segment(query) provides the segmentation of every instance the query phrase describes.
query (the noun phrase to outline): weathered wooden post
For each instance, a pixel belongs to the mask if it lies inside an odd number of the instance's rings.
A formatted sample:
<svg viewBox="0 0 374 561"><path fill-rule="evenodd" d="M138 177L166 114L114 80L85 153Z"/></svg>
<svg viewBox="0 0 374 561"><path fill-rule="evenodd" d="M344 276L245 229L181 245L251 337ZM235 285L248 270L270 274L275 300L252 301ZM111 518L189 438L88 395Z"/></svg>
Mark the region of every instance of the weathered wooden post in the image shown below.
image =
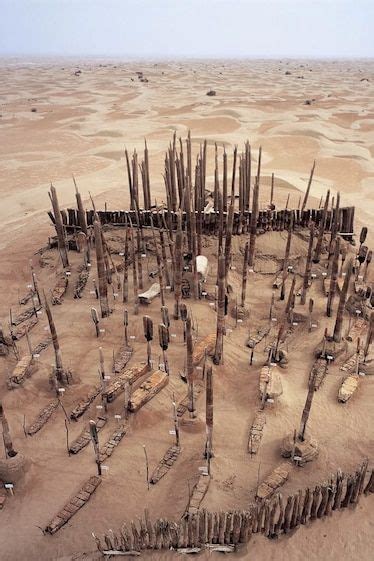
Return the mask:
<svg viewBox="0 0 374 561"><path fill-rule="evenodd" d="M44 293L44 304L51 334L52 338L52 343L54 348L55 356L55 367L54 378L63 383L69 383L69 372L65 372L63 368L60 348L57 334L54 322L50 308L47 300ZM58 396L58 389L56 386L56 392Z"/></svg>
<svg viewBox="0 0 374 561"><path fill-rule="evenodd" d="M18 453L14 449L12 439L10 433L9 427L3 407L1 400L0 403L0 417L2 428L2 432L6 458L14 457Z"/></svg>
<svg viewBox="0 0 374 561"><path fill-rule="evenodd" d="M99 317L96 308L92 307L91 310L91 317L95 326L96 334L96 335L98 338L100 334L99 321Z"/></svg>
<svg viewBox="0 0 374 561"><path fill-rule="evenodd" d="M170 374L169 367L166 352L168 348L169 342L169 332L167 327L163 324L159 324L158 330L159 336L159 343L162 350L163 355L163 359L165 371L169 376Z"/></svg>
<svg viewBox="0 0 374 561"><path fill-rule="evenodd" d="M151 342L153 339L153 322L152 320L149 316L145 315L147 316L143 316L143 322L144 336L147 342L147 363L149 370L152 366L151 355Z"/></svg>
<svg viewBox="0 0 374 561"><path fill-rule="evenodd" d="M97 267L99 283L99 292L101 312L102 318L109 316L110 312L109 308L107 290L107 277L105 264L104 257L104 250L102 240L102 235L100 223L96 219L94 222L95 245L96 251Z"/></svg>
<svg viewBox="0 0 374 561"><path fill-rule="evenodd" d="M182 302L180 305L180 316L183 323L183 341L186 342L186 323L188 315L186 304Z"/></svg>
<svg viewBox="0 0 374 561"><path fill-rule="evenodd" d="M55 187L51 184L50 191L50 197L52 205L54 215L55 223L55 227L58 239L58 243L59 251L61 256L62 264L64 268L69 266L69 262L66 244L64 225L63 224L56 191Z"/></svg>
<svg viewBox="0 0 374 561"><path fill-rule="evenodd" d="M365 361L369 351L370 346L372 342L374 334L374 312L372 311L370 315L367 334L365 343L364 348L364 363Z"/></svg>
<svg viewBox="0 0 374 561"><path fill-rule="evenodd" d="M315 263L319 263L322 247L324 233L325 231L327 216L330 194L330 190L328 190L327 193L324 205L323 213L319 227L317 242L314 252L313 261Z"/></svg>
<svg viewBox="0 0 374 561"><path fill-rule="evenodd" d="M343 286L341 291L334 330L333 335L333 340L339 343L341 340L344 309L347 297L348 290L352 272L352 259L353 258L349 259L344 280Z"/></svg>
<svg viewBox="0 0 374 561"><path fill-rule="evenodd" d="M248 268L249 246L249 242L247 241L245 245L244 258L243 264L242 281L241 301L241 305L243 309L245 305L246 295L247 278L248 274Z"/></svg>
<svg viewBox="0 0 374 561"><path fill-rule="evenodd" d="M194 376L193 353L193 343L192 338L191 319L189 314L186 321L186 348L187 352L186 369L187 378L188 386L188 410L190 414L190 418L192 419L196 417L196 414L194 398Z"/></svg>
<svg viewBox="0 0 374 561"><path fill-rule="evenodd" d="M81 195L78 190L74 175L73 176L73 180L75 188L75 194L77 203L78 213L78 222L81 229L83 233L87 236L88 233L87 228L86 214L83 205Z"/></svg>
<svg viewBox="0 0 374 561"><path fill-rule="evenodd" d="M311 186L315 168L316 163L314 160L313 165L310 174L308 183L307 187L303 201L301 209L301 213L302 212L305 210L306 206L309 196Z"/></svg>
<svg viewBox="0 0 374 561"><path fill-rule="evenodd" d="M216 338L215 351L213 359L214 364L218 364L221 362L223 354L223 339L225 328L225 261L225 257L222 253L218 258L218 296L217 315Z"/></svg>
<svg viewBox="0 0 374 561"><path fill-rule="evenodd" d="M312 256L314 236L314 224L312 223L310 227L309 236L309 241L307 258L305 271L303 279L303 284L300 303L304 305L306 301L306 297L307 291L309 287L309 283L310 279L312 262Z"/></svg>
<svg viewBox="0 0 374 561"><path fill-rule="evenodd" d="M124 254L124 266L123 287L123 302L126 303L128 302L128 279L129 257L129 245L128 241L129 239L127 222L126 225L125 241Z"/></svg>
<svg viewBox="0 0 374 561"><path fill-rule="evenodd" d="M298 435L299 440L304 441L305 434L307 422L309 418L312 402L315 391L315 385L316 371L310 380L308 388L308 392L306 400L301 419Z"/></svg>
<svg viewBox="0 0 374 561"><path fill-rule="evenodd" d="M94 450L96 463L97 465L98 475L101 476L101 465L100 458L99 441L97 428L96 423L93 419L89 421L90 435Z"/></svg>
<svg viewBox="0 0 374 561"><path fill-rule="evenodd" d="M175 258L174 275L174 295L175 299L174 312L174 319L179 319L180 311L181 289L182 283L183 261L183 235L181 223L181 216L179 213L178 218L178 225L175 240L175 245L174 254Z"/></svg>
<svg viewBox="0 0 374 561"><path fill-rule="evenodd" d="M333 303L335 297L338 279L339 269L340 245L340 238L337 238L335 245L334 255L332 263L331 272L331 276L328 296L327 303L327 307L326 312L328 317L331 317L332 313L332 309Z"/></svg>
<svg viewBox="0 0 374 561"><path fill-rule="evenodd" d="M133 280L134 302L134 315L138 315L139 304L138 289L138 282L137 269L135 253L135 243L133 235L133 232L131 232L131 248L132 254L133 276Z"/></svg>
<svg viewBox="0 0 374 561"><path fill-rule="evenodd" d="M285 255L283 263L282 274L282 282L280 296L280 300L285 300L285 288L287 276L288 275L289 257L291 245L293 226L293 214L291 214L291 219L289 225L287 240L286 244Z"/></svg>
<svg viewBox="0 0 374 561"><path fill-rule="evenodd" d="M259 184L257 178L256 180L253 191L252 210L250 224L250 235L249 250L248 265L251 270L254 266L254 261L255 247L257 231L257 225L259 206Z"/></svg>
<svg viewBox="0 0 374 561"><path fill-rule="evenodd" d="M213 456L213 375L212 366L208 366L206 370L206 439L205 456L207 460L208 473L210 476L210 461Z"/></svg>

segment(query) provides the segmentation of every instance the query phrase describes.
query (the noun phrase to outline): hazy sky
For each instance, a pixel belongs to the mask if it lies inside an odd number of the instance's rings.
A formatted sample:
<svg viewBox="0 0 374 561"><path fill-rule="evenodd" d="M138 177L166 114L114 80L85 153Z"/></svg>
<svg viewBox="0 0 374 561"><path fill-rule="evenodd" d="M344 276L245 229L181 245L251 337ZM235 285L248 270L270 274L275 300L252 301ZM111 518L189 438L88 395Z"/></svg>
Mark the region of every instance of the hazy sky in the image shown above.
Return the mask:
<svg viewBox="0 0 374 561"><path fill-rule="evenodd" d="M175 58L181 56L204 57L286 57L370 57L374 56L374 0L166 0L0 0L0 55L24 54L29 55L91 55Z"/></svg>

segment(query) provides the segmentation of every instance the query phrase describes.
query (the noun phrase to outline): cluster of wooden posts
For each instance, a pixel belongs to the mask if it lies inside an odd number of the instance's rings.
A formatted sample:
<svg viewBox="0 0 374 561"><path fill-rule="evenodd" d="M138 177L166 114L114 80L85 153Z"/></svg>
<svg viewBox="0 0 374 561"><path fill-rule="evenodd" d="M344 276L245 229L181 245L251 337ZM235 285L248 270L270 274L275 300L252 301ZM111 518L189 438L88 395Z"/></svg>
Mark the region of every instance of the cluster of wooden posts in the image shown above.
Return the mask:
<svg viewBox="0 0 374 561"><path fill-rule="evenodd" d="M113 552L139 552L145 549L173 549L178 551L194 553L203 548L228 546L221 551L232 551L240 544L247 543L253 534L261 533L270 538L276 538L311 522L333 514L334 512L357 504L362 494L374 493L374 470L368 471L368 461L364 461L353 474L343 474L340 470L325 483L317 485L313 488L307 488L287 497L278 494L269 500L256 502L245 511L211 512L203 509L194 514L186 513L180 521L170 521L162 517L152 522L146 510L144 518L139 518L136 524L133 520L130 525L123 524L118 532L109 531L101 538L93 535L99 550L107 555Z"/></svg>

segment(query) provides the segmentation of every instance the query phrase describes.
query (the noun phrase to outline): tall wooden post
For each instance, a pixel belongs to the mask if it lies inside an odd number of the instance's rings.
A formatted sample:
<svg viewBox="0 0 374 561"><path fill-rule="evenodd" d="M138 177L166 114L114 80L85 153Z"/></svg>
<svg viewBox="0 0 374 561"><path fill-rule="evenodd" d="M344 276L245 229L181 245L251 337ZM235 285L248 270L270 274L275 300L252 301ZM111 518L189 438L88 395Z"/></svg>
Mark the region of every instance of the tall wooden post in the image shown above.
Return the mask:
<svg viewBox="0 0 374 561"><path fill-rule="evenodd" d="M309 238L308 252L307 256L306 265L303 281L303 285L302 290L300 304L304 305L306 301L306 297L307 291L309 287L310 276L311 274L312 256L314 236L314 224L312 223L310 227Z"/></svg>
<svg viewBox="0 0 374 561"><path fill-rule="evenodd" d="M54 349L55 355L56 371L56 375L57 379L61 382L66 382L64 372L58 338L52 314L49 305L44 293L44 305L47 317L52 338L52 342Z"/></svg>
<svg viewBox="0 0 374 561"><path fill-rule="evenodd" d="M307 187L303 201L301 209L301 213L302 212L305 210L306 206L309 196L311 186L315 168L316 163L314 160L313 165L310 174L308 183Z"/></svg>
<svg viewBox="0 0 374 561"><path fill-rule="evenodd" d="M215 364L219 364L221 362L223 353L223 339L225 328L224 324L225 322L225 256L221 254L218 258L218 292L217 315L216 340L215 351L213 361Z"/></svg>
<svg viewBox="0 0 374 561"><path fill-rule="evenodd" d="M341 341L344 310L352 272L352 264L353 266L352 258L350 258L347 267L343 285L340 295L339 303L337 313L335 325L333 335L333 339L336 343Z"/></svg>
<svg viewBox="0 0 374 561"><path fill-rule="evenodd" d="M188 315L186 322L186 348L187 352L186 369L188 388L188 408L191 418L195 418L196 414L194 398L194 376L193 353L193 345L192 336L191 319Z"/></svg>
<svg viewBox="0 0 374 561"><path fill-rule="evenodd" d="M259 206L259 184L256 178L256 183L255 183L253 192L252 209L250 224L250 240L249 251L248 266L253 269L254 263L254 259L255 247L257 231L257 225Z"/></svg>
<svg viewBox="0 0 374 561"><path fill-rule="evenodd" d="M76 194L76 199L78 211L78 222L81 229L83 233L87 236L88 234L87 226L86 215L83 205L81 195L78 190L76 182L74 177L73 175L73 180L75 188Z"/></svg>
<svg viewBox="0 0 374 561"><path fill-rule="evenodd" d="M286 245L285 254L282 271L282 283L281 287L280 300L285 300L285 289L286 281L288 273L289 257L291 245L293 226L293 214L291 214L291 220L290 220L288 233Z"/></svg>
<svg viewBox="0 0 374 561"><path fill-rule="evenodd" d="M104 257L104 252L102 240L102 235L100 223L96 219L94 223L95 245L96 251L97 268L99 283L99 294L100 300L101 314L103 318L109 316L109 308L107 292L107 277L105 264Z"/></svg>
<svg viewBox="0 0 374 561"><path fill-rule="evenodd" d="M309 417L313 398L315 391L315 384L316 372L315 372L309 383L308 392L305 404L302 415L301 420L298 436L299 440L304 441L305 434L307 422Z"/></svg>
<svg viewBox="0 0 374 561"><path fill-rule="evenodd" d="M90 435L94 450L96 463L97 465L98 475L101 476L101 465L100 458L99 441L97 428L96 423L93 419L89 421Z"/></svg>
<svg viewBox="0 0 374 561"><path fill-rule="evenodd" d="M340 238L337 238L335 245L334 257L333 258L331 272L331 276L328 297L327 304L327 308L326 312L328 317L331 317L332 313L332 309L333 303L335 297L338 278L339 270L340 243Z"/></svg>
<svg viewBox="0 0 374 561"><path fill-rule="evenodd" d="M243 264L242 281L241 302L241 306L244 308L245 305L246 295L247 277L248 275L248 264L249 246L249 242L247 241L245 245L244 258Z"/></svg>
<svg viewBox="0 0 374 561"><path fill-rule="evenodd" d="M152 365L151 356L151 342L153 339L153 323L152 319L148 316L143 316L143 320L144 336L147 342L147 364L149 369L150 369Z"/></svg>
<svg viewBox="0 0 374 561"><path fill-rule="evenodd" d="M175 239L175 245L174 254L175 258L174 275L174 295L175 299L174 312L174 319L179 319L180 312L181 290L182 283L183 263L183 235L181 223L181 214L178 217L178 226Z"/></svg>
<svg viewBox="0 0 374 561"><path fill-rule="evenodd" d="M210 461L213 455L213 377L212 366L208 366L206 370L206 441L205 456L207 460L208 473L210 476Z"/></svg>
<svg viewBox="0 0 374 561"><path fill-rule="evenodd" d="M317 243L314 251L313 262L317 264L320 260L320 256L322 248L323 236L325 231L329 201L330 193L328 189L325 201L324 206L321 222L319 226L319 231L317 241Z"/></svg>
<svg viewBox="0 0 374 561"><path fill-rule="evenodd" d="M66 244L65 233L58 201L57 194L55 187L51 184L50 191L50 197L52 205L54 215L55 223L55 227L58 239L58 244L63 266L64 268L69 266L69 262Z"/></svg>

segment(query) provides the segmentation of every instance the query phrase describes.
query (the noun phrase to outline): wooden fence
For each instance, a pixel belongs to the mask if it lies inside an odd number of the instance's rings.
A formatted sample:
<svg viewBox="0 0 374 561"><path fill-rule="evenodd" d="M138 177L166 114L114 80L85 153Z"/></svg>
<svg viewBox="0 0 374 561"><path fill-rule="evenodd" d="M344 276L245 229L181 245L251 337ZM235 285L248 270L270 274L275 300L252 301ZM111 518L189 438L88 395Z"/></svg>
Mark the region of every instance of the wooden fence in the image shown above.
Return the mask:
<svg viewBox="0 0 374 561"><path fill-rule="evenodd" d="M280 494L275 495L272 499L251 504L249 509L244 511L212 512L203 509L193 514L187 513L178 521L171 521L161 518L152 523L146 510L144 518L139 518L137 524L132 520L130 525L123 524L118 532L109 531L101 539L94 535L98 549L105 554L112 552L139 552L145 549L197 550L206 547L230 546L233 550L239 544L248 542L254 533L261 533L270 538L275 538L310 522L331 515L336 511L357 504L362 494L374 493L374 470L368 471L368 461L366 461L352 474L343 474L340 470L327 481L312 488L307 488L285 498Z"/></svg>
<svg viewBox="0 0 374 561"><path fill-rule="evenodd" d="M152 222L156 228L162 224L167 226L171 230L176 230L178 213L165 209L157 211L153 210L140 210L137 214L135 210L123 211L97 211L98 215L102 224L118 225L133 224L134 226L138 224L143 227L150 227ZM260 210L257 226L261 230L282 230L287 229L293 215L294 227L306 227L311 220L318 226L321 222L324 209L311 209L302 211L298 210ZM213 234L218 232L219 224L219 212L214 211L207 213L196 212L197 230L204 234ZM355 207L344 207L339 210L340 221L338 231L347 239L351 241L354 230L354 219ZM251 215L250 211L239 212L235 211L234 215L233 234L249 233ZM78 211L74 209L61 210L63 222L68 230L73 230L79 228ZM330 232L333 222L335 210L327 212L326 226L325 230ZM94 218L94 211L89 209L86 213L87 224L92 226ZM187 216L183 212L182 217L182 225L185 229ZM53 212L48 212L49 216L54 224ZM224 213L224 225L228 214Z"/></svg>

